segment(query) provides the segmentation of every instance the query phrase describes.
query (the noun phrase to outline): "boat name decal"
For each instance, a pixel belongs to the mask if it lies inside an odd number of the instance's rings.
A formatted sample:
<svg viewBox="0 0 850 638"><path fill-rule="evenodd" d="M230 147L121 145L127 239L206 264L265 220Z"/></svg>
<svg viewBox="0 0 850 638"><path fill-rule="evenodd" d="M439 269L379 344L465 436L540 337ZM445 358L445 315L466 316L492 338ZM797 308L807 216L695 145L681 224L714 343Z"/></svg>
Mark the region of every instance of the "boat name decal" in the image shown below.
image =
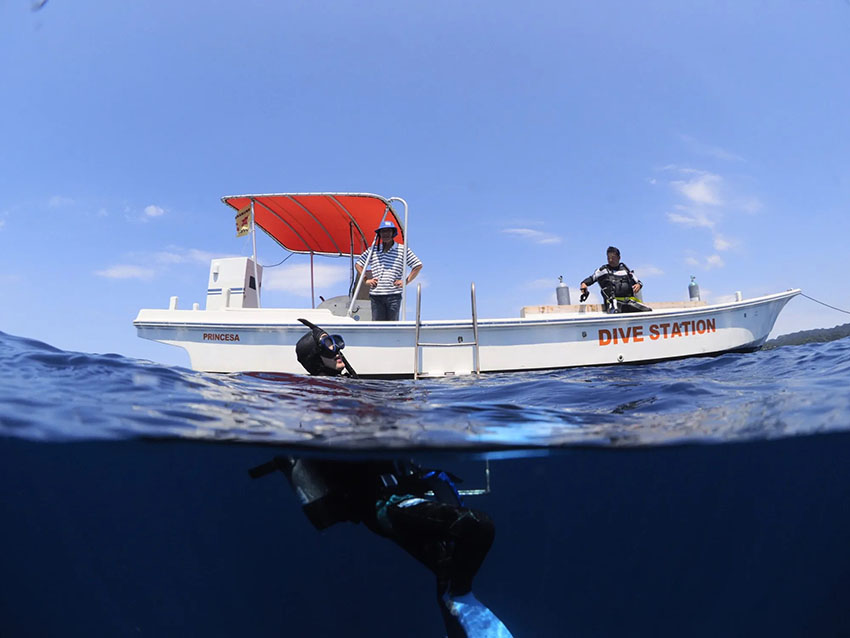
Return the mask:
<svg viewBox="0 0 850 638"><path fill-rule="evenodd" d="M645 334L643 325L624 328L598 329L598 340L600 346L622 343L636 343L643 342L647 337L653 341L672 338L693 336L716 332L716 320L712 318L679 322L650 324Z"/></svg>
<svg viewBox="0 0 850 638"><path fill-rule="evenodd" d="M203 341L240 341L239 334L233 333L203 333Z"/></svg>

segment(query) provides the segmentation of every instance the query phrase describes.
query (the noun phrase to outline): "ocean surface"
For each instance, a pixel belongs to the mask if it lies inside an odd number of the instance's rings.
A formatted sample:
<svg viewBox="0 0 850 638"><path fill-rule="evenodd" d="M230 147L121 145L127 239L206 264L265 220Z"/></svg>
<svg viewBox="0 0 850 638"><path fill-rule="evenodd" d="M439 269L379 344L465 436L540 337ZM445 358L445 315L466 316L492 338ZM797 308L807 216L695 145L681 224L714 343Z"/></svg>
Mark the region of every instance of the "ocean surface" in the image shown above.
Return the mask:
<svg viewBox="0 0 850 638"><path fill-rule="evenodd" d="M357 524L342 523L320 533L310 526L282 474L252 481L247 470L278 455L315 455L330 459L409 458L463 476L462 488L490 490L469 503L494 517L497 539L476 580L475 592L519 638L583 636L849 636L850 617L850 338L664 363L408 381L315 378L293 375L206 374L108 354L68 353L43 343L0 332L0 547L0 636L444 636L429 573L396 547Z"/></svg>

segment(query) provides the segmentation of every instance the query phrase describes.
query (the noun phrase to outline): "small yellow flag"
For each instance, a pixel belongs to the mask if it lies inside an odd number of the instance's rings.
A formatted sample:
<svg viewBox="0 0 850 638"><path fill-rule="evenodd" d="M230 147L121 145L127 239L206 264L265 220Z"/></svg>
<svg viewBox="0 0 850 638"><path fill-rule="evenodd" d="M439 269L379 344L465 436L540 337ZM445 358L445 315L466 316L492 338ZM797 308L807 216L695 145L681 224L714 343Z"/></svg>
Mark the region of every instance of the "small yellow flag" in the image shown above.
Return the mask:
<svg viewBox="0 0 850 638"><path fill-rule="evenodd" d="M239 211L236 215L235 219L237 232L236 236L241 237L246 235L249 233L251 224L251 206L249 205Z"/></svg>

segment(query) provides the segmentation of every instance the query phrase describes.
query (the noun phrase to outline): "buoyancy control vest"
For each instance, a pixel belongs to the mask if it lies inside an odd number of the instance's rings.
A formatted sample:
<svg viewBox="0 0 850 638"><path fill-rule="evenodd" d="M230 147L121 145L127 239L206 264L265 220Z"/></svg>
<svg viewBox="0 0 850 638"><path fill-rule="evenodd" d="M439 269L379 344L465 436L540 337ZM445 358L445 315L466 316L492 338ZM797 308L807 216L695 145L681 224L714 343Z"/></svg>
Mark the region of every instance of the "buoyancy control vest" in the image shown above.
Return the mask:
<svg viewBox="0 0 850 638"><path fill-rule="evenodd" d="M429 470L407 461L344 461L276 456L270 461L249 471L252 478L259 478L275 471L282 471L302 504L302 510L313 525L320 530L339 522L371 522L376 516L376 502L397 495L427 496L430 492L436 500L461 506L463 502L455 485L459 478L440 470Z"/></svg>
<svg viewBox="0 0 850 638"><path fill-rule="evenodd" d="M585 285L590 285L595 282L598 282L602 291L603 297L607 299L617 297L630 297L634 295L633 287L637 282L634 277L632 272L625 264L620 262L615 269L606 263L596 270L593 275L584 280Z"/></svg>

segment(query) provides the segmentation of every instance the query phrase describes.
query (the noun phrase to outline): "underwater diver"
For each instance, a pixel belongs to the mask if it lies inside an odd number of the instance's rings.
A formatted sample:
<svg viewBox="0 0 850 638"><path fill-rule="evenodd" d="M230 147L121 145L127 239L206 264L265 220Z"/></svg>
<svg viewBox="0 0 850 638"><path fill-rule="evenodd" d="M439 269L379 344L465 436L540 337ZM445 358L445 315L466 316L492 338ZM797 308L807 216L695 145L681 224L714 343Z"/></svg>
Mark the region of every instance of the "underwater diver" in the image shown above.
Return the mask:
<svg viewBox="0 0 850 638"><path fill-rule="evenodd" d="M613 246L609 246L606 251L607 263L601 266L592 274L581 282L580 286L581 292L580 302L584 302L589 295L588 286L598 282L603 296L606 311L610 313L623 313L652 311L649 307L643 304L635 297L643 286L642 282L635 279L634 274L625 264L620 261L620 250Z"/></svg>
<svg viewBox="0 0 850 638"><path fill-rule="evenodd" d="M448 638L513 638L507 628L491 611L477 600L472 592L472 583L494 540L495 527L487 513L466 507L455 485L460 479L444 471L424 468L410 461L344 461L278 456L268 462L249 471L254 479L278 470L284 474L301 502L303 511L313 525L320 530L342 521L362 523L373 532L394 542L427 567L436 577L436 594ZM297 358L311 374L341 374L342 370L335 358L329 357L321 339L328 333L301 319L312 331L297 343L314 343L312 355L303 345ZM310 366L316 361L315 354L329 372L313 372ZM353 370L342 357L344 364L354 377Z"/></svg>

